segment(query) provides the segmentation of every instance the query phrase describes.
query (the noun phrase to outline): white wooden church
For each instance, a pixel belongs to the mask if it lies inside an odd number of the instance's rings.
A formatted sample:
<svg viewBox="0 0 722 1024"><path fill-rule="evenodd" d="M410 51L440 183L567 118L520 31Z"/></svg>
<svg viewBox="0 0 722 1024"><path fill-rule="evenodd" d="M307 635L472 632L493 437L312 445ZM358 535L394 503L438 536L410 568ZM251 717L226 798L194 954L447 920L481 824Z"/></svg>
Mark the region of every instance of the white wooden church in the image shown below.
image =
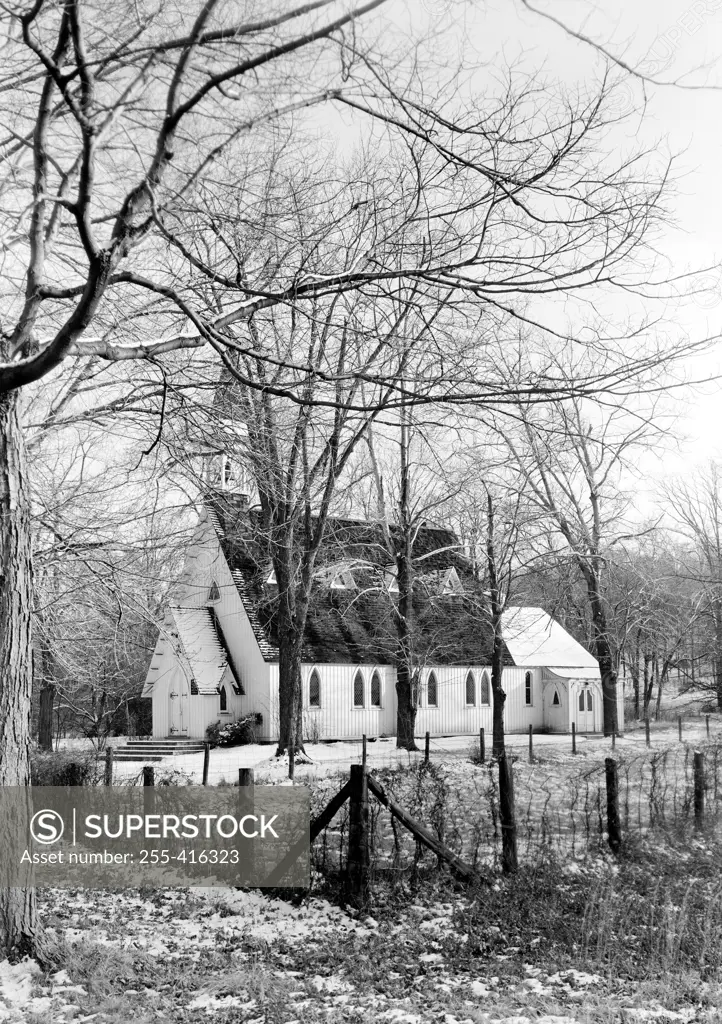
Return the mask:
<svg viewBox="0 0 722 1024"><path fill-rule="evenodd" d="M273 626L278 589L270 561L264 553L258 509L250 508L247 494L218 489L207 494L201 505L199 526L188 553L184 576L168 605L142 694L152 700L153 737L204 738L209 725L226 723L253 712L259 716L256 734L259 742L278 739L278 654ZM310 741L395 735L396 726L393 602L397 596L394 568L377 524L336 518L329 523L306 627L302 672L305 737ZM491 731L491 629L483 614L483 598L456 536L449 530L421 527L413 545L416 575L414 595L418 694L417 736L477 735L481 726ZM602 727L601 683L597 661L541 608L510 608L503 619L504 649L505 731L545 730L568 733L574 721L579 732L599 732ZM621 726L623 706L620 696L618 711Z"/></svg>

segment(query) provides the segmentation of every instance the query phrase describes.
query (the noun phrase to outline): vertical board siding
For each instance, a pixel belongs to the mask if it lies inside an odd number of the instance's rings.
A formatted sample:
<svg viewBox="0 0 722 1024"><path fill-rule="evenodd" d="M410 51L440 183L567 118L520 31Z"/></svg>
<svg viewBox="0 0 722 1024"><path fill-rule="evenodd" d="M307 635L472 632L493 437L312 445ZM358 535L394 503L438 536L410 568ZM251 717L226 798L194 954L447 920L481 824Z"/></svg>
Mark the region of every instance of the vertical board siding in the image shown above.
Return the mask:
<svg viewBox="0 0 722 1024"><path fill-rule="evenodd" d="M396 734L395 670L392 666L304 664L302 673L304 692L304 735L311 741L349 738L391 736ZM433 736L461 734L476 735L481 727L492 730L492 706L479 704L483 666L472 667L476 681L476 705L466 706L466 678L470 667L430 666L422 672L420 700L415 732L420 737L427 731ZM505 709L505 728L510 732L526 732L530 723L537 729L545 723L540 670L533 670L533 705L525 706L525 668L508 667L504 669L502 684L507 694ZM308 683L313 668L318 671L321 682L321 708L315 709L308 707ZM372 672L377 669L382 679L382 708L370 707ZM354 678L360 667L365 679L365 707L354 707ZM437 677L438 708L427 707L426 679L432 669Z"/></svg>
<svg viewBox="0 0 722 1024"><path fill-rule="evenodd" d="M395 672L390 666L362 665L304 664L302 672L304 720L304 736L311 741L316 739L358 738L365 734L370 737L395 736L396 722ZM316 709L309 707L309 678L314 667L320 676L321 706ZM364 708L354 707L354 678L360 669L364 678ZM371 706L371 677L375 669L381 677L381 708Z"/></svg>

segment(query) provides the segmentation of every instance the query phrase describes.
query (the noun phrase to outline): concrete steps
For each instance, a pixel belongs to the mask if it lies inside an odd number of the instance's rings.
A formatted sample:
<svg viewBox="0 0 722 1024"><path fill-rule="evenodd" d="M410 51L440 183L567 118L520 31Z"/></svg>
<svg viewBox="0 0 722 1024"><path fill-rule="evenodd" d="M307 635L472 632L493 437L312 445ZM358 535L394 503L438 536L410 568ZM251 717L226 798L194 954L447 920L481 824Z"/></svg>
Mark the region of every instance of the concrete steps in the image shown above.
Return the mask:
<svg viewBox="0 0 722 1024"><path fill-rule="evenodd" d="M204 750L204 744L202 740L185 739L170 737L165 739L153 738L147 739L129 740L127 744L113 751L114 760L125 762L140 762L145 763L160 762L163 758L191 754L198 754Z"/></svg>

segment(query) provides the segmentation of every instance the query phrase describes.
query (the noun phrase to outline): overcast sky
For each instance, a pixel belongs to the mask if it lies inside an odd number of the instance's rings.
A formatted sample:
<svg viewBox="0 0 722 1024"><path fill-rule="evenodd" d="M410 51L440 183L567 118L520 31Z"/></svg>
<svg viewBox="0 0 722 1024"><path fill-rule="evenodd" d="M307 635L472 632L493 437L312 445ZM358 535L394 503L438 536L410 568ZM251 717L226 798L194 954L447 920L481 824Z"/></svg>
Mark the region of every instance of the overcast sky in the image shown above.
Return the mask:
<svg viewBox="0 0 722 1024"><path fill-rule="evenodd" d="M620 114L631 112L612 144L622 147L640 143L674 155L679 191L673 202L676 225L671 226L660 244L675 273L717 264L722 254L722 0L600 0L595 4L582 0L532 0L537 6L607 47L611 52L658 80L712 88L645 87L621 71L616 103ZM440 49L455 35L465 40L467 57L472 51L485 60L500 59L533 70L544 69L549 78L572 86L597 79L604 72L604 58L545 19L526 10L520 0L410 0L404 5L406 16L426 18L439 27ZM690 438L683 451L673 449L657 472L678 472L691 462L722 455L722 384L700 388L684 400L680 425ZM704 293L685 302L667 306L666 315L692 338L722 333L722 272L715 270L703 275ZM688 375L699 378L710 372L722 373L722 342L712 354L687 366Z"/></svg>

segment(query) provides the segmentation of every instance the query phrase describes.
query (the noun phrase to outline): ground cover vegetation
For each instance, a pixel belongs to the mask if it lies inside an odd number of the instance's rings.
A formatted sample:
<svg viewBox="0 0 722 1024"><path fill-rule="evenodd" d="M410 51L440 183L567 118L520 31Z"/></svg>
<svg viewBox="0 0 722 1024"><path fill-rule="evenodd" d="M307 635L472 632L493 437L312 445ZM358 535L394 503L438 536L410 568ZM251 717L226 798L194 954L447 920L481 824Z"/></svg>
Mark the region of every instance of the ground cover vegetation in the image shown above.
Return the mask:
<svg viewBox="0 0 722 1024"><path fill-rule="evenodd" d="M125 1020L130 1006L137 1020L272 1022L346 1020L362 1023L377 1019L416 1024L437 1021L483 1024L511 1019L546 1022L716 1021L722 997L719 957L722 922L718 867L722 851L718 827L692 833L666 823L629 836L619 856L613 856L599 833L574 858L553 848L523 863L514 877L491 871L474 887L462 885L428 860L399 875L377 874L363 909L345 908L343 884L331 874L314 873L312 891L265 894L256 891L204 890L41 891L40 900L51 944L42 969L27 961L0 971L0 1005L6 1021L48 1019L48 1014L111 1022Z"/></svg>

